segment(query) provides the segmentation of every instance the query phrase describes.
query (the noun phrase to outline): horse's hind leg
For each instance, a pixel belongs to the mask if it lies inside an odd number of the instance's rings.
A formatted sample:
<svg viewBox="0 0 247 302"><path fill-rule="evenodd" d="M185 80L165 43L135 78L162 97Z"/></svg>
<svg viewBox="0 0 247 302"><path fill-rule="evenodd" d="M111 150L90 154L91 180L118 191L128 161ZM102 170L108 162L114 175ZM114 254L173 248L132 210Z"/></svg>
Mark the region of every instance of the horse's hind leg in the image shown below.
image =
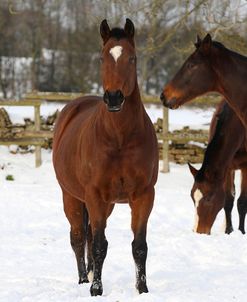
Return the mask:
<svg viewBox="0 0 247 302"><path fill-rule="evenodd" d="M85 259L85 250L86 236L88 221L88 214L84 203L77 199L71 196L66 192L63 191L63 195L64 209L66 216L69 221L70 225L71 225L70 238L71 245L76 257L79 277L79 284L84 283L89 283L86 270Z"/></svg>
<svg viewBox="0 0 247 302"><path fill-rule="evenodd" d="M102 281L101 278L103 265L107 252L108 243L105 236L106 221L113 209L114 205L105 203L98 201L96 196L94 200L87 198L87 206L89 214L92 234L92 250L91 248L93 263L93 279L91 287L90 292L92 296L102 295L103 291Z"/></svg>
<svg viewBox="0 0 247 302"><path fill-rule="evenodd" d="M154 188L152 187L140 196L131 200L130 205L132 212L132 220L131 224L134 235L134 239L132 243L132 252L133 256L136 266L136 287L139 293L148 292L148 289L146 283L146 267L147 249L148 251L146 239L147 222L153 206L154 194Z"/></svg>
<svg viewBox="0 0 247 302"><path fill-rule="evenodd" d="M91 225L89 224L87 232L87 272L88 278L90 282L93 280L93 264L92 247L92 234Z"/></svg>
<svg viewBox="0 0 247 302"><path fill-rule="evenodd" d="M233 230L231 212L232 214L233 204L234 204L235 192L234 178L235 174L234 170L229 170L226 176L225 187L225 204L224 208L225 212L226 224L225 232L226 234L230 234Z"/></svg>
<svg viewBox="0 0 247 302"><path fill-rule="evenodd" d="M242 175L241 182L241 191L240 196L238 199L237 204L239 216L239 229L244 235L245 233L245 218L247 210L247 168L243 168L242 170L241 168L241 177Z"/></svg>

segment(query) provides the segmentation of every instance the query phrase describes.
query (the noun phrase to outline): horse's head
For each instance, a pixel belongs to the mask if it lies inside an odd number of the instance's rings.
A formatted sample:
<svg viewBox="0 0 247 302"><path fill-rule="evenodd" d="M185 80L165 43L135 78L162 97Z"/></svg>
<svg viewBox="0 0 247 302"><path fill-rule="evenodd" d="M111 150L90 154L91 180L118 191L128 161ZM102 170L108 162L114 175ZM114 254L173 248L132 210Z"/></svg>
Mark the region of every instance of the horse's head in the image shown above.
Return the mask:
<svg viewBox="0 0 247 302"><path fill-rule="evenodd" d="M214 51L213 42L210 35L208 33L202 41L198 36L195 45L196 49L188 58L174 77L164 88L161 94L160 98L163 103L163 105L171 109L176 109L181 105L193 99L198 96L215 90L215 79L216 75L212 67L212 54Z"/></svg>
<svg viewBox="0 0 247 302"><path fill-rule="evenodd" d="M121 28L116 28L110 29L106 20L103 20L100 26L100 33L103 40L103 47L101 57L102 64L101 68L104 92L104 96L103 98L109 111L114 112L120 111L126 97L130 96L136 85L136 57L134 39L134 34L135 30L134 25L130 19L126 19L126 23L123 29Z"/></svg>
<svg viewBox="0 0 247 302"><path fill-rule="evenodd" d="M190 171L194 177L194 183L191 192L191 196L194 203L195 209L195 223L193 231L199 233L206 234L210 234L212 226L215 220L218 213L224 206L225 195L224 191L223 186L215 184L211 182L206 179L198 179L198 171L193 166L189 164Z"/></svg>

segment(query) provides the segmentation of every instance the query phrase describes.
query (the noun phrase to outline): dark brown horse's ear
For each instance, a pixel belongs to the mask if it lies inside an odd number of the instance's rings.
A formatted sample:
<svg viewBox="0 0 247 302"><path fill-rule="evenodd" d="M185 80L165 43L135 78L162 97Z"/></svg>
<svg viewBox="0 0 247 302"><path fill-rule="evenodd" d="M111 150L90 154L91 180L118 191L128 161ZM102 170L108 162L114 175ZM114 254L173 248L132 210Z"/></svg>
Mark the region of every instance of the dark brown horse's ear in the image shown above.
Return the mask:
<svg viewBox="0 0 247 302"><path fill-rule="evenodd" d="M190 171L194 178L195 178L195 177L198 172L199 171L195 168L188 162L188 164Z"/></svg>
<svg viewBox="0 0 247 302"><path fill-rule="evenodd" d="M196 48L199 48L201 44L202 41L199 35L197 35L197 40L194 44Z"/></svg>
<svg viewBox="0 0 247 302"><path fill-rule="evenodd" d="M129 19L127 17L126 22L124 29L124 30L128 37L133 39L134 37L135 32L135 28L133 22Z"/></svg>
<svg viewBox="0 0 247 302"><path fill-rule="evenodd" d="M101 22L100 27L100 33L104 43L105 44L110 37L110 33L111 31L106 19L105 19Z"/></svg>
<svg viewBox="0 0 247 302"><path fill-rule="evenodd" d="M208 54L211 48L212 43L212 39L210 34L208 33L204 38L201 44L202 50L205 54Z"/></svg>

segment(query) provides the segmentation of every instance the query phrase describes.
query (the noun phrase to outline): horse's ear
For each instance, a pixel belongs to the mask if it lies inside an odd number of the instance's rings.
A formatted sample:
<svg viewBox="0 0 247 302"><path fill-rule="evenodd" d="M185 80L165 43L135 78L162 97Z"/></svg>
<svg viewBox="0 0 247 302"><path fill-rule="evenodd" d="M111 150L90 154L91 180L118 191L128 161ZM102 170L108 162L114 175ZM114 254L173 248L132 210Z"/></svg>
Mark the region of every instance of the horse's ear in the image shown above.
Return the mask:
<svg viewBox="0 0 247 302"><path fill-rule="evenodd" d="M204 38L202 42L201 43L202 51L206 54L208 54L211 48L212 43L212 39L210 34L208 33Z"/></svg>
<svg viewBox="0 0 247 302"><path fill-rule="evenodd" d="M195 178L195 177L198 172L198 170L189 163L188 164L190 171L194 178Z"/></svg>
<svg viewBox="0 0 247 302"><path fill-rule="evenodd" d="M125 25L124 30L128 37L132 39L134 38L135 30L135 28L133 22L129 19L127 17Z"/></svg>
<svg viewBox="0 0 247 302"><path fill-rule="evenodd" d="M194 44L196 48L199 48L201 44L202 41L199 35L197 35L197 40Z"/></svg>
<svg viewBox="0 0 247 302"><path fill-rule="evenodd" d="M104 43L105 44L110 37L110 33L111 31L106 19L105 19L101 22L100 27L100 33Z"/></svg>

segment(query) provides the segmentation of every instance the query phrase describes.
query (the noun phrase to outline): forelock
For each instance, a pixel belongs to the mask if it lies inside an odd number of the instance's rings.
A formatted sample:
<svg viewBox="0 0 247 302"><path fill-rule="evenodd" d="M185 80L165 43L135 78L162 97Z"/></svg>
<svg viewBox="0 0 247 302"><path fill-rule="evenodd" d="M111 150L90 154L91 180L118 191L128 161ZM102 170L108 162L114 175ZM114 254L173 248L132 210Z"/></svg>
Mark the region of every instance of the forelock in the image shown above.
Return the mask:
<svg viewBox="0 0 247 302"><path fill-rule="evenodd" d="M124 30L125 29L119 28L115 27L117 28L113 28L110 33L110 37L112 38L116 38L114 39L118 40L122 39L127 38L127 35Z"/></svg>

